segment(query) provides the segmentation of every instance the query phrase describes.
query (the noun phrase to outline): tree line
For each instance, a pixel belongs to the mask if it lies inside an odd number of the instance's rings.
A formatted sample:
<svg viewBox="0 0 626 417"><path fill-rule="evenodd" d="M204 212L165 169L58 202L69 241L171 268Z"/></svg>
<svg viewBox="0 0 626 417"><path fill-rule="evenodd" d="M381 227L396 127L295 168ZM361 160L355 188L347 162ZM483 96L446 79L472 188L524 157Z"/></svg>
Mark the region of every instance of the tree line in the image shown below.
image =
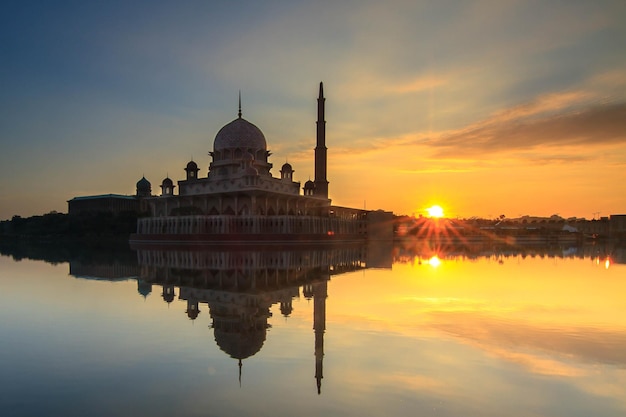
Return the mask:
<svg viewBox="0 0 626 417"><path fill-rule="evenodd" d="M127 236L136 231L137 219L140 215L138 213L129 211L116 214L109 212L90 212L73 215L55 212L24 218L17 215L11 219L0 222L0 236L19 238L52 238L59 237L82 238L119 237Z"/></svg>

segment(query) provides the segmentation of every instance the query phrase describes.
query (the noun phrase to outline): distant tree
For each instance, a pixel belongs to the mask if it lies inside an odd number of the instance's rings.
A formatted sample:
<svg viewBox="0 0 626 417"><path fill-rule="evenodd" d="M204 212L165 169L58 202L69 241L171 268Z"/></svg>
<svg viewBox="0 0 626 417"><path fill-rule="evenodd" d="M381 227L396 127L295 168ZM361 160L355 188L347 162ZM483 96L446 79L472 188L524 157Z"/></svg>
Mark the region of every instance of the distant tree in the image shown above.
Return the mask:
<svg viewBox="0 0 626 417"><path fill-rule="evenodd" d="M116 215L110 212L82 213L78 215L71 215L55 212L51 212L44 215L25 218L16 215L9 221L3 222L0 230L0 234L7 236L47 238L54 237L79 237L118 236L128 235L136 230L137 218L137 213L127 212Z"/></svg>

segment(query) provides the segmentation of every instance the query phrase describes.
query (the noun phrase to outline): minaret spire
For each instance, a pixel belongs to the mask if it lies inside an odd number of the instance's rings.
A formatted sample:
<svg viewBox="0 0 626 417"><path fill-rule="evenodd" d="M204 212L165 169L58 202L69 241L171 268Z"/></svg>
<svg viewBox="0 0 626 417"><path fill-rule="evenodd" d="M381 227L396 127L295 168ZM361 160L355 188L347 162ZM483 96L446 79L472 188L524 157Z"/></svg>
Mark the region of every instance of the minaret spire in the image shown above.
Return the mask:
<svg viewBox="0 0 626 417"><path fill-rule="evenodd" d="M241 101L241 90L239 90L238 107L238 118L242 118Z"/></svg>
<svg viewBox="0 0 626 417"><path fill-rule="evenodd" d="M327 164L327 149L325 143L325 100L323 90L323 82L320 81L318 103L318 116L316 124L317 126L317 141L315 151L315 184L314 195L319 197L328 198Z"/></svg>

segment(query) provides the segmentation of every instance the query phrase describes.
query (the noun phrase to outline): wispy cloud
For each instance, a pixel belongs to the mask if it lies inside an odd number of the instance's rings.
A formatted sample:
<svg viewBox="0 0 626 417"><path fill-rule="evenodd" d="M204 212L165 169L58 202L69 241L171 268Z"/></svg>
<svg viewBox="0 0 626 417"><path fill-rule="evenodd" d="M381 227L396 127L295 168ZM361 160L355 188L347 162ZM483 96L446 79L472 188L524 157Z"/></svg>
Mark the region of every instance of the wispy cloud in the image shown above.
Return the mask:
<svg viewBox="0 0 626 417"><path fill-rule="evenodd" d="M404 169L398 170L398 172L408 174L429 174L450 173L460 173L471 172L476 169L465 169L443 168L429 168L431 169L408 170Z"/></svg>
<svg viewBox="0 0 626 417"><path fill-rule="evenodd" d="M379 100L379 99L394 100L396 96L401 95L417 93L426 91L443 86L451 82L451 77L441 74L431 74L427 73L419 75L413 75L401 78L391 78L366 70L361 70L348 78L341 84L336 92L337 96L344 100L349 100L351 101L360 99Z"/></svg>
<svg viewBox="0 0 626 417"><path fill-rule="evenodd" d="M505 112L456 132L444 134L429 144L442 149L436 153L441 156L476 154L487 154L507 150L529 149L540 146L570 145L595 146L602 144L626 144L626 102L611 104L602 104L563 114L556 114L534 118L538 113L534 108L524 107Z"/></svg>

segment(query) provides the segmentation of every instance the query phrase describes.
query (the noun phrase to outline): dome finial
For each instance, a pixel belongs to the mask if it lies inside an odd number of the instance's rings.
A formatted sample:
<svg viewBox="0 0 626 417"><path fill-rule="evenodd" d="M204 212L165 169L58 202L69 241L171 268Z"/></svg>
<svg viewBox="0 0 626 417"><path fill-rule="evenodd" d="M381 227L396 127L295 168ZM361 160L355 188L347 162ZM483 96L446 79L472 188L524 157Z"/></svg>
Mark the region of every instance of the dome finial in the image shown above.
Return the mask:
<svg viewBox="0 0 626 417"><path fill-rule="evenodd" d="M238 117L240 118L242 117L241 104L241 90L239 90L239 102L238 113Z"/></svg>

